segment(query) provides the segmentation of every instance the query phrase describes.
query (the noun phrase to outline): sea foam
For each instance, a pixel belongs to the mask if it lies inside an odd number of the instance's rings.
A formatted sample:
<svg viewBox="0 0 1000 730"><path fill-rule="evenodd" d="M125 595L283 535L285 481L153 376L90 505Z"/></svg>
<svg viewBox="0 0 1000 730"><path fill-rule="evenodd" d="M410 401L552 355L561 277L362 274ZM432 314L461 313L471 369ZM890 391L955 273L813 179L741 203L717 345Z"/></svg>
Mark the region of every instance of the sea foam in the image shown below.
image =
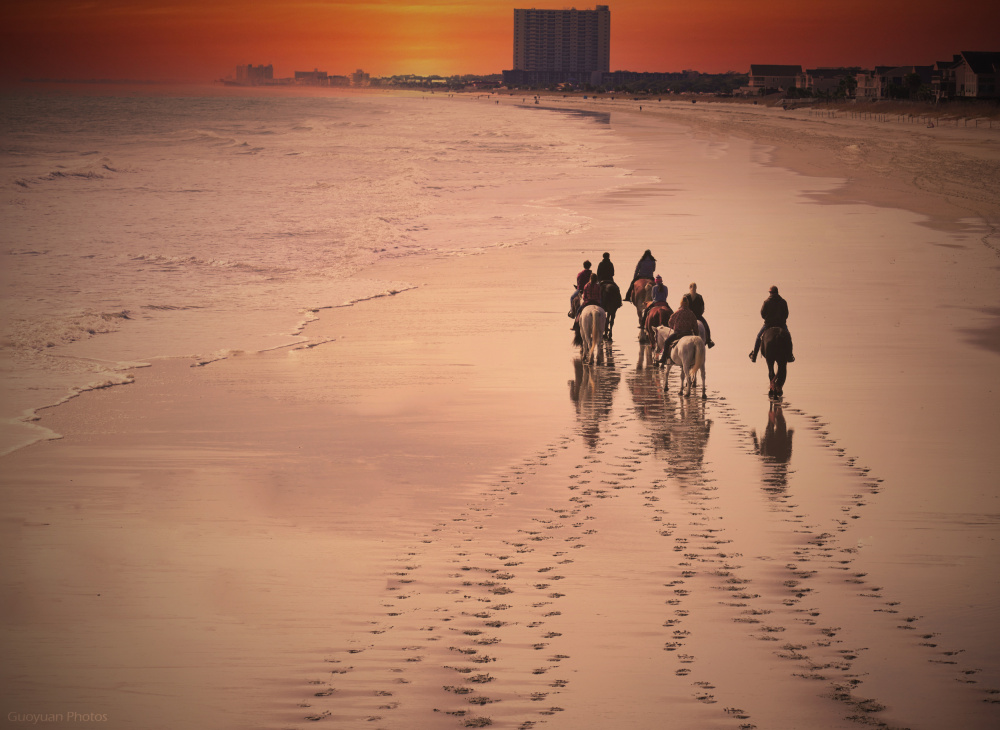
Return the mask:
<svg viewBox="0 0 1000 730"><path fill-rule="evenodd" d="M381 259L432 255L474 255L491 248L526 245L546 235L562 235L586 225L586 218L545 201L616 184L622 174L607 145L607 130L592 120L466 98L363 96L339 97L62 97L10 97L0 122L4 185L9 203L2 234L3 368L17 376L8 380L4 418L19 418L107 376L105 382L120 382L121 363L179 356L205 363L233 350L257 351L302 341L304 314L408 290L416 283L368 279L363 272Z"/></svg>

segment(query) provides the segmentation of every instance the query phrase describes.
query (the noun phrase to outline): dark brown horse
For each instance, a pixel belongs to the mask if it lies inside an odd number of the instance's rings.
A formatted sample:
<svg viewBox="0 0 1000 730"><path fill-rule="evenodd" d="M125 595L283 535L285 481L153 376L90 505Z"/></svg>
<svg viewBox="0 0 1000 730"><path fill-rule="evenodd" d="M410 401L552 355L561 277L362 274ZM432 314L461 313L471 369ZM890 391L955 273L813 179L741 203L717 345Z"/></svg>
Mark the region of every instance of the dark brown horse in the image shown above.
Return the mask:
<svg viewBox="0 0 1000 730"><path fill-rule="evenodd" d="M648 310L646 311L642 329L640 333L640 344L646 344L655 345L656 339L655 332L655 328L659 326L668 326L669 320L673 313L672 308L665 302L657 302L650 306Z"/></svg>
<svg viewBox="0 0 1000 730"><path fill-rule="evenodd" d="M616 312L622 305L622 299L620 290L616 283L612 280L608 280L601 283L602 297L601 303L607 314L607 320L603 339L611 341Z"/></svg>
<svg viewBox="0 0 1000 730"><path fill-rule="evenodd" d="M787 375L787 364L792 354L792 339L786 328L779 327L773 327L766 330L761 337L761 353L767 362L770 385L769 396L773 398L780 398L783 393L783 388ZM775 364L777 364L777 374L775 370Z"/></svg>

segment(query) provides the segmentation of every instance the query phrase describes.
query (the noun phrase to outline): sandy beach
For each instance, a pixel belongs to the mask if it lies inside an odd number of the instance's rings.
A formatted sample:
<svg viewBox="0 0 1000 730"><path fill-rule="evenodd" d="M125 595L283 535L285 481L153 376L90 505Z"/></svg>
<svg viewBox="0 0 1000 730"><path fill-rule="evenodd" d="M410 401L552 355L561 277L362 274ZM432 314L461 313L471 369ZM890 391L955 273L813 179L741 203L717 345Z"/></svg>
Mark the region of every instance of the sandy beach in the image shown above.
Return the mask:
<svg viewBox="0 0 1000 730"><path fill-rule="evenodd" d="M294 345L198 365L178 358L135 370L132 384L89 392L40 413L40 425L63 436L2 456L4 650L2 716L9 727L206 728L771 728L993 728L1000 725L998 430L1000 353L1000 129L923 127L737 105L583 101L552 97L537 105L500 98L530 114L594 112L621 175L568 199L540 198L535 209L581 226L466 256L427 255L378 261L363 276L416 285L399 293L317 311ZM633 307L625 304L598 366L582 366L565 311L580 262L610 253L623 287L646 248L655 254L674 303L696 280L717 345L707 356L707 400L677 394L678 374L643 366ZM789 301L796 356L781 402L768 401L765 365L747 361L771 284ZM495 101L458 97L428 103L493 105Z"/></svg>

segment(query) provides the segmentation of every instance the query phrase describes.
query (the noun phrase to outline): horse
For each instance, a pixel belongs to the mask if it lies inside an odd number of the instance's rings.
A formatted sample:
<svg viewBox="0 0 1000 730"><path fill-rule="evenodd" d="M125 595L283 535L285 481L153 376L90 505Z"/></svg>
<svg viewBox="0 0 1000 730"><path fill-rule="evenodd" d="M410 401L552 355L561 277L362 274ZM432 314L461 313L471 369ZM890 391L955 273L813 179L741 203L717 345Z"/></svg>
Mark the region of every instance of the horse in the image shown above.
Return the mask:
<svg viewBox="0 0 1000 730"><path fill-rule="evenodd" d="M632 301L636 307L639 327L643 328L643 315L646 306L652 299L652 288L654 284L653 280L649 278L640 278L635 281L632 286Z"/></svg>
<svg viewBox="0 0 1000 730"><path fill-rule="evenodd" d="M691 335L683 337L676 342L665 365L664 391L668 390L670 368L675 364L681 367L681 384L680 391L682 395L689 396L693 385L697 385L697 372L701 370L702 399L706 399L706 369L705 365L707 349L705 343L704 326L699 322L699 335ZM673 332L672 328L660 326L656 328L657 351L661 350L666 340Z"/></svg>
<svg viewBox="0 0 1000 730"><path fill-rule="evenodd" d="M575 335L573 344L581 346L582 359L585 364L593 362L600 354L599 347L605 328L607 315L604 309L597 305L592 304L585 306L579 316L579 327Z"/></svg>
<svg viewBox="0 0 1000 730"><path fill-rule="evenodd" d="M653 344L656 339L655 328L659 326L667 326L670 318L674 312L667 302L661 302L653 305L647 310L643 328L640 332L639 338L640 344Z"/></svg>
<svg viewBox="0 0 1000 730"><path fill-rule="evenodd" d="M792 339L786 328L780 327L770 327L761 335L761 353L767 362L770 388L768 397L779 398L783 396L783 388L787 375L787 364L792 353ZM774 367L777 362L777 374Z"/></svg>
<svg viewBox="0 0 1000 730"><path fill-rule="evenodd" d="M602 294L601 305L605 310L607 317L606 325L604 335L604 340L612 341L612 333L616 312L622 305L622 299L620 290L617 284L612 280L608 280L601 283Z"/></svg>
<svg viewBox="0 0 1000 730"><path fill-rule="evenodd" d="M659 361L667 337L672 333L672 329L667 325L653 327L653 338L649 344L648 355L648 366L652 367L654 363ZM699 320L698 325L698 335L704 342L708 342L705 327L703 323Z"/></svg>

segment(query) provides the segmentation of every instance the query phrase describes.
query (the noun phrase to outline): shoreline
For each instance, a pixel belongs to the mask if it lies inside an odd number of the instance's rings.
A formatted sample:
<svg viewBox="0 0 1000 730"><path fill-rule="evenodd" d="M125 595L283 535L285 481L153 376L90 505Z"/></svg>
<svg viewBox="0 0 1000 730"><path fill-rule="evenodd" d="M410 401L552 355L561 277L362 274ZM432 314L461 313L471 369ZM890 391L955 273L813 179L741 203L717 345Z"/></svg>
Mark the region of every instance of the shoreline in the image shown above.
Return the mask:
<svg viewBox="0 0 1000 730"><path fill-rule="evenodd" d="M812 194L816 202L827 205L859 204L906 210L925 216L929 227L978 235L983 245L1000 257L1000 125L996 130L966 129L921 130L910 125L885 125L846 118L813 118L815 110L803 107L785 112L776 107L707 99L698 109L686 105L687 99L651 104L651 99L624 94L597 96L570 95L547 92L507 92L516 98L539 96L553 111L570 111L584 115L639 114L637 101L646 102L646 111L671 123L686 126L702 135L733 135L770 147L768 164L806 176L840 180L839 187ZM37 425L40 413L87 392L131 383L134 370L149 365L121 363L113 378L109 371L93 382L74 387L53 402L31 407L3 424L15 434L25 434L3 451L3 455L39 441L59 439L60 435ZM472 91L437 97L411 90L359 90L355 93L412 96L416 94L442 103L472 101ZM298 337L316 310L304 309L299 312L306 317L287 333L288 338ZM1000 331L980 338L984 346L1000 352ZM917 170L935 170L935 175L919 174ZM25 431L42 431L33 439ZM274 347L292 347L297 343L289 342ZM214 353L211 360L230 355Z"/></svg>
<svg viewBox="0 0 1000 730"><path fill-rule="evenodd" d="M351 726L453 726L462 718L491 717L497 727L513 727L525 717L557 727L654 726L667 710L691 727L731 727L735 717L770 726L855 727L849 713L897 724L962 717L966 727L989 727L998 672L984 616L956 617L950 601L977 574L985 607L995 599L989 549L973 558L968 551L995 535L995 524L964 525L923 490L944 475L896 460L921 449L933 460L938 433L899 432L914 390L931 415L956 411L955 402L918 389L925 374L897 374L893 366L917 353L929 384L944 376L910 337L924 330L875 312L881 331L898 331L896 348L872 354L890 369L861 374L848 353L825 349L817 331L844 342L861 305L828 322L818 276L834 264L818 250L797 254L792 233L765 222L788 219L804 207L829 225L833 219L809 207L836 187L810 192L784 170L762 167L759 147L672 126L662 129L637 112L616 129L641 158L622 164L643 181L579 198L576 210L593 216L585 230L472 257L381 262L363 273L378 278L406 267L420 286L388 301L323 312L304 329L319 347L236 356L199 369L171 360L148 369L134 386L90 393L51 411L49 421L66 423L67 438L9 454L6 494L18 524L16 571L23 582L12 613L28 630L18 657L38 646L63 644L61 657L37 683L16 677L22 695L43 698L54 685L88 700L95 713L116 702L112 726L130 726L163 703L143 696L153 686L186 702L158 714L162 725L232 726L234 714L257 727L312 727L312 716ZM624 279L635 251L655 246L676 298L691 278L704 285L715 339L707 404L663 394L658 373L638 367L633 310L620 311L612 363L593 370L573 367L564 302L579 259L610 249ZM770 278L786 283L792 289L800 359L784 410L788 456L762 451L779 445L759 369L747 366L743 343L756 329L756 304ZM964 451L962 479L982 488L990 457L969 434L988 421L993 395L976 395L989 355L964 350L960 415L947 432ZM66 618L76 634L128 638L144 657L174 657L167 669L142 669L122 699L115 671L91 672L89 688L73 681L90 659L68 639ZM940 275L943 246L891 244L908 268L901 272L870 247L846 249L863 266L843 286L855 294L872 282ZM886 234L916 218L844 205L844 230ZM741 234L790 258L784 268L755 268L752 254L726 241ZM85 546L47 587L31 581L59 545ZM980 260L970 233L927 231L928 242L948 242ZM207 642L212 661L198 674L185 648L193 638ZM981 497L955 489L953 512L982 513ZM114 599L123 628L108 627L97 592ZM966 568L953 567L939 535L951 532ZM941 634L939 649L896 628ZM455 665L495 678L471 684ZM847 373L858 380L851 391L837 391ZM955 334L931 319L951 348ZM925 543L914 549L910 523ZM885 662L907 676L885 676ZM489 701L470 707L464 695Z"/></svg>
<svg viewBox="0 0 1000 730"><path fill-rule="evenodd" d="M598 97L589 100L544 93L539 96L547 103L587 110L632 114L651 114L692 128L706 135L735 135L773 148L773 164L806 176L843 179L843 187L820 198L833 204L860 203L902 209L953 223L969 217L985 218L991 226L989 247L1000 251L996 228L1000 221L1000 125L990 129L941 127L931 130L914 125L864 120L805 108L784 111L776 107L708 100L701 107L671 100L664 102L621 95L616 101ZM934 177L921 177L916 171L924 173L939 167Z"/></svg>

